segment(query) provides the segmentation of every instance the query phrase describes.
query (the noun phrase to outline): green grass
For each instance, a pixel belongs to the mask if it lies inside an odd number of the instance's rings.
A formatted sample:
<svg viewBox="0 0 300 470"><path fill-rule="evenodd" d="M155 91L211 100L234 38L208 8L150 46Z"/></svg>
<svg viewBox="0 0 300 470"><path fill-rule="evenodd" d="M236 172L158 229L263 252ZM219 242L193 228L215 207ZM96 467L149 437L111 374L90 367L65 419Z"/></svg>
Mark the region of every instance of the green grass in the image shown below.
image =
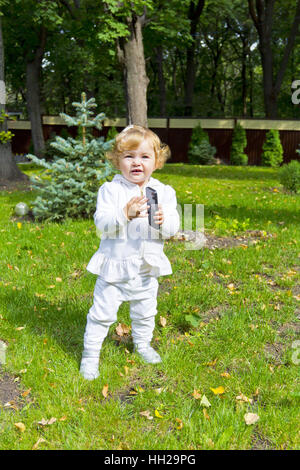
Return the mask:
<svg viewBox="0 0 300 470"><path fill-rule="evenodd" d="M13 373L21 392L32 389L16 409L0 406L0 449L31 449L40 438L39 449L247 449L255 448L299 449L299 360L295 344L299 310L299 197L284 192L278 181L277 170L267 168L177 165L169 164L152 176L175 187L179 204L205 204L205 228L209 234L232 236L248 229L263 230L273 237L264 237L252 246L210 250L186 250L184 243L167 241L165 251L172 263L173 275L160 278L157 319L153 343L163 358L163 364L152 366L143 364L132 351L132 343L118 343L114 338L116 324L112 326L101 353L101 377L93 382L86 382L78 373L81 355L86 316L91 305L96 277L86 271L85 267L99 243L92 220L66 220L64 224L23 222L21 226L12 218L14 206L21 201L31 203L37 195L32 191L1 192L1 215L0 228L2 247L0 283L0 338L7 343L6 365L0 374ZM193 395L194 390L207 397L212 406L206 408L209 419L203 414L203 407ZM129 305L125 302L119 310L119 321L129 325ZM246 425L244 415L249 412L256 413L260 418L254 425ZM224 387L224 393L216 396L210 388ZM42 426L37 422L57 418L53 424ZM194 315L197 327L188 322L188 315ZM26 431L20 432L14 424L22 422ZM101 390L108 384L108 397L104 397ZM160 315L166 319L166 326L160 326ZM148 410L151 420L139 414ZM236 399L243 394L252 402Z"/></svg>

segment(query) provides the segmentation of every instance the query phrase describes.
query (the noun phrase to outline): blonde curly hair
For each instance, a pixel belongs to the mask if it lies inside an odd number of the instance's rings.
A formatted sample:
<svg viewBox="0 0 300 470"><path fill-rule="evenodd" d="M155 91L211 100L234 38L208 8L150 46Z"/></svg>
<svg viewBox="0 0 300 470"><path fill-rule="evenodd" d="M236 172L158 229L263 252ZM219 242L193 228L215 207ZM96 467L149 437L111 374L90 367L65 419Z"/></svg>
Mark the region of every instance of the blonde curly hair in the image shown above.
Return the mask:
<svg viewBox="0 0 300 470"><path fill-rule="evenodd" d="M171 152L169 146L161 142L160 138L151 130L142 126L135 125L128 126L116 136L114 144L111 150L106 153L106 158L110 160L115 167L119 170L119 158L124 152L137 149L144 139L148 139L152 143L155 155L156 169L161 169L164 165L167 159L171 157Z"/></svg>

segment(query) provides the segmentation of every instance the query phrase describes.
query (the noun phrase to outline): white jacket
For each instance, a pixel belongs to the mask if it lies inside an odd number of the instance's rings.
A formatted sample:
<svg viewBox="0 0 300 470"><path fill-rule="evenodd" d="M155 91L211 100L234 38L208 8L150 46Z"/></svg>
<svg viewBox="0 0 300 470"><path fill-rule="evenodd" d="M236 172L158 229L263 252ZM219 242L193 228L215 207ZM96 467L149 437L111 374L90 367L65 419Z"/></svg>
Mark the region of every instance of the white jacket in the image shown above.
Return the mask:
<svg viewBox="0 0 300 470"><path fill-rule="evenodd" d="M102 234L99 248L89 262L86 269L90 272L99 276L108 282L114 282L125 281L136 277L144 260L151 266L150 275L157 276L172 274L172 269L170 263L163 251L164 239L168 239L178 231L180 222L177 207L176 193L173 188L151 177L143 189L143 194L145 195L145 188L149 186L157 191L158 203L162 205L164 216L164 222L158 231L149 226L148 217L140 217L128 221L123 210L128 201L135 196L141 196L141 190L140 186L127 180L122 174L116 174L111 182L105 182L98 190L96 211L94 215L94 221L97 228Z"/></svg>

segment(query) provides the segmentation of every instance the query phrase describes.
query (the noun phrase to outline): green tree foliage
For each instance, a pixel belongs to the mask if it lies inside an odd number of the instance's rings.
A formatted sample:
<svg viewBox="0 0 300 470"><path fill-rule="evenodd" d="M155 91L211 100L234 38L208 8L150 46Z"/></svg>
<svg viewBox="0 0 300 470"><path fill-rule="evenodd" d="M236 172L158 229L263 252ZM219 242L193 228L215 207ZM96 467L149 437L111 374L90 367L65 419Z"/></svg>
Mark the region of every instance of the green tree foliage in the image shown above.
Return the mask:
<svg viewBox="0 0 300 470"><path fill-rule="evenodd" d="M128 38L128 29L124 19L130 9L142 15L145 2L147 6L147 20L143 30L147 75L150 80L148 87L148 116L182 116L184 112L184 98L186 86L191 79L187 72L188 59L187 54L192 41L195 47L195 82L193 104L193 116L205 117L238 116L265 117L263 72L258 33L249 14L248 3L242 0L206 0L195 35L192 39L190 35L189 5L199 3L192 0L169 0L167 9L163 0L124 2L116 0L101 2L83 0L79 2L55 0L51 1L12 0L5 3L5 14L3 18L4 41L10 46L5 48L6 60L6 76L8 95L7 110L23 111L26 119L26 94L25 67L38 43L40 27L46 27L47 36L41 73L41 105L43 114L58 114L62 111L72 113L72 103L84 88L88 97L94 96L99 106L111 116L126 116L126 99L124 93L124 75L119 63L117 43ZM277 74L287 41L281 38L288 38L295 11L296 0L276 0L272 23L272 39L274 79ZM300 48L298 40L292 51L278 96L278 116L282 118L300 118L300 107L291 104L291 83L300 76L299 54Z"/></svg>
<svg viewBox="0 0 300 470"><path fill-rule="evenodd" d="M275 129L270 129L266 134L266 138L263 146L262 161L262 165L267 166L274 167L278 167L282 163L283 159L283 150L281 142L280 137L279 131Z"/></svg>
<svg viewBox="0 0 300 470"><path fill-rule="evenodd" d="M52 144L53 148L64 156L55 156L53 162L48 162L31 154L27 155L33 162L47 169L46 174L50 176L50 181L43 181L37 176L30 177L34 188L38 190L39 194L33 204L33 214L37 220L61 221L67 217L76 218L90 218L95 209L97 192L100 185L116 172L110 162L105 159L105 153L111 148L112 140L105 142L103 137L97 138L93 137L91 133L92 128L102 129L102 124L106 116L102 113L95 116L93 110L96 106L94 98L87 100L84 92L81 102L73 102L76 112L75 118L65 114L61 114L68 126L76 126L78 130L77 138L69 137L65 139L57 136Z"/></svg>
<svg viewBox="0 0 300 470"><path fill-rule="evenodd" d="M232 143L230 157L230 161L232 165L247 165L248 161L248 156L244 152L247 145L246 130L240 125L242 124L237 123L234 129L232 139Z"/></svg>

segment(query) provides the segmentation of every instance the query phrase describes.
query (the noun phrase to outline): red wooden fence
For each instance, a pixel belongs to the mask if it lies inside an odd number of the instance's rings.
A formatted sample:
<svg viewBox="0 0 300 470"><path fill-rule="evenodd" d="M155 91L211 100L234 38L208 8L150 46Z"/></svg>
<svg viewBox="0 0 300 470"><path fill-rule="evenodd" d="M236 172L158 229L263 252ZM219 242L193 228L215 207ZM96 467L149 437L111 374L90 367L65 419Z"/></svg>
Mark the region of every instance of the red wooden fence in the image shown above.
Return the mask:
<svg viewBox="0 0 300 470"><path fill-rule="evenodd" d="M171 147L172 156L169 162L188 162L188 148L193 128L200 121L203 128L208 132L210 143L217 148L216 156L226 163L230 163L230 152L233 128L235 120L231 119L180 119L173 118L171 119L149 119L149 127L160 136L163 142L167 143ZM288 162L293 159L298 159L300 162L300 155L295 151L300 148L300 121L290 121L252 120L240 120L246 130L247 140L247 145L245 152L248 156L248 161L249 165L260 165L262 149L267 129L274 128L279 129L281 141L284 152L284 162ZM34 150L31 147L31 136L30 123L26 121L9 122L9 129L13 132L12 149L15 154L25 154ZM43 126L44 136L46 140L54 136L54 134L59 135L64 127L74 137L76 134L76 128L69 128L60 122L60 119L56 117L45 117ZM118 131L122 130L126 124L124 119L119 119L113 123ZM94 134L106 136L110 126L106 125L101 132L94 130Z"/></svg>

